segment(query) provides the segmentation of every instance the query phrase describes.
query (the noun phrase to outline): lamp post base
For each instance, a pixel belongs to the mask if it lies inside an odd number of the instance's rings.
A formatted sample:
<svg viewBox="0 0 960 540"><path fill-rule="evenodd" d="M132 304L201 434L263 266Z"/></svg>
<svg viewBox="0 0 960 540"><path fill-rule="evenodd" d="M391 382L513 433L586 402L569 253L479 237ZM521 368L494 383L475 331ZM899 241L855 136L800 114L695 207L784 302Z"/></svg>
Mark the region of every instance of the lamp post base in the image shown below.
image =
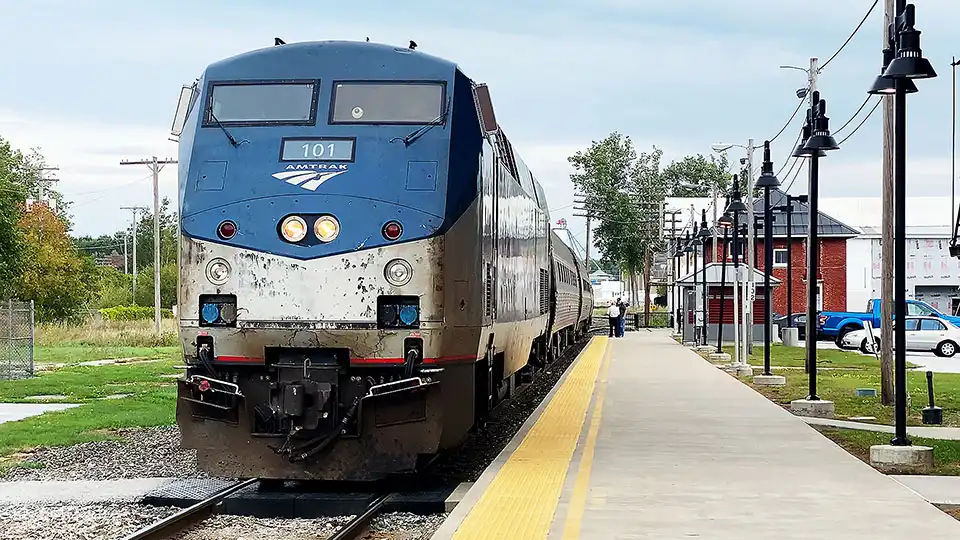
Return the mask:
<svg viewBox="0 0 960 540"><path fill-rule="evenodd" d="M791 401L790 406L790 411L797 415L802 416L824 418L833 418L835 414L835 406L833 401L800 399Z"/></svg>
<svg viewBox="0 0 960 540"><path fill-rule="evenodd" d="M731 356L727 353L716 353L716 352L709 355L709 360L713 362L730 362Z"/></svg>
<svg viewBox="0 0 960 540"><path fill-rule="evenodd" d="M723 370L729 373L734 374L738 377L745 376L753 376L753 368L748 364L730 364L722 367Z"/></svg>
<svg viewBox="0 0 960 540"><path fill-rule="evenodd" d="M761 386L785 386L786 382L786 378L784 376L774 375L756 375L753 380L754 384Z"/></svg>
<svg viewBox="0 0 960 540"><path fill-rule="evenodd" d="M784 328L782 331L782 342L785 347L799 347L799 343L798 328Z"/></svg>
<svg viewBox="0 0 960 540"><path fill-rule="evenodd" d="M715 351L716 347L709 345L701 345L697 347L697 351L703 353L708 353L712 351Z"/></svg>
<svg viewBox="0 0 960 540"><path fill-rule="evenodd" d="M683 345L689 348L696 348L697 346L697 344L695 342L691 341L687 341L683 343Z"/></svg>
<svg viewBox="0 0 960 540"><path fill-rule="evenodd" d="M874 445L870 447L870 464L885 473L896 473L900 472L911 473L926 473L932 470L934 466L934 456L932 447L920 446L913 446Z"/></svg>

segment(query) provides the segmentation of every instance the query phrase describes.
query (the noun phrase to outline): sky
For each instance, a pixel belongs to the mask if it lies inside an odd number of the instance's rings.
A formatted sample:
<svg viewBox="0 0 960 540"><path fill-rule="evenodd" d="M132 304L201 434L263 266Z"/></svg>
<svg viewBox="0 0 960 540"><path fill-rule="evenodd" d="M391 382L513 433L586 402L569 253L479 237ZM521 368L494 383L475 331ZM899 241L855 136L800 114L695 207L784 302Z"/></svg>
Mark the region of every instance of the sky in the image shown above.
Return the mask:
<svg viewBox="0 0 960 540"><path fill-rule="evenodd" d="M806 85L806 74L780 65L808 67L811 56L823 63L836 52L875 0L524 0L473 2L359 0L342 4L304 0L115 1L2 0L4 17L0 19L0 74L0 135L22 149L40 147L49 164L59 167L57 188L73 203L74 234L109 234L129 224L131 214L120 206L152 205L150 174L146 166L120 166L121 160L176 156L176 144L167 140L181 84L192 82L210 62L273 44L274 36L289 42L333 39L364 40L403 46L412 38L423 51L455 62L475 81L489 83L499 122L529 167L543 184L554 221L565 217L574 236L584 242L584 221L573 216L569 156L616 130L631 137L640 151L663 149L663 165L689 154L710 154L713 143L761 144L779 132L798 105L796 90ZM908 196L951 196L952 54L960 55L960 45L950 44L960 7L956 0L919 1L916 15L924 52L940 77L917 82L921 92L908 97ZM844 124L862 103L882 65L882 0L849 45L819 73L818 82L834 131ZM820 190L824 197L880 197L881 109L877 111L840 149L821 161ZM771 143L776 171L786 161L801 127L802 113ZM176 200L176 167L170 166L160 174L160 194ZM806 175L801 173L790 192L806 193ZM746 154L736 146L729 151L732 164ZM853 131L859 118L837 135L838 141ZM757 150L754 161L758 169L763 153Z"/></svg>

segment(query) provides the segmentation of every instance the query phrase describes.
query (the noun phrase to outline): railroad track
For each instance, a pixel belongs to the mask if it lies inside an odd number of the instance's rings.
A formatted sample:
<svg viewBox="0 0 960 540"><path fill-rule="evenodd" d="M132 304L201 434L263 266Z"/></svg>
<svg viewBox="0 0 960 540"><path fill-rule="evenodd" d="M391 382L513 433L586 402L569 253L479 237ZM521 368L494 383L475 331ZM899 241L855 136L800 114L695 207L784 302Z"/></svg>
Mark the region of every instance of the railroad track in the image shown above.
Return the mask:
<svg viewBox="0 0 960 540"><path fill-rule="evenodd" d="M123 538L123 540L166 540L181 532L201 522L216 513L217 509L222 501L234 493L259 482L256 477L233 484L215 493L209 497L172 515L151 524ZM384 494L374 499L366 509L341 527L328 540L352 540L365 530L370 521L381 512L384 505L393 494Z"/></svg>

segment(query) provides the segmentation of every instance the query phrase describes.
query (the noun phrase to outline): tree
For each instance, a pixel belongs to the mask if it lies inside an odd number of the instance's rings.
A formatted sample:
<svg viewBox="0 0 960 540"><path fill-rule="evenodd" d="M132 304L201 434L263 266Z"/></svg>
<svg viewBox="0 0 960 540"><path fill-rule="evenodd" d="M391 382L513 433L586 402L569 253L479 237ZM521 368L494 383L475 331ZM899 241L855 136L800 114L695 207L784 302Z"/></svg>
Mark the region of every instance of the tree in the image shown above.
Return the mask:
<svg viewBox="0 0 960 540"><path fill-rule="evenodd" d="M67 222L46 204L34 204L20 219L19 226L22 231L24 252L19 274L14 281L14 290L19 299L35 301L37 320L41 322L77 319L83 309L93 298L97 289L98 270L91 258L82 256L73 245L67 234Z"/></svg>
<svg viewBox="0 0 960 540"><path fill-rule="evenodd" d="M729 164L726 156L722 155L718 162L712 155L708 159L699 153L695 156L686 156L682 160L673 162L663 170L663 177L669 188L669 195L675 197L703 197L712 196L714 188L721 195L731 187L731 175L727 172Z"/></svg>
<svg viewBox="0 0 960 540"><path fill-rule="evenodd" d="M661 151L655 147L648 153L637 153L629 136L614 132L601 141L594 141L586 151L579 151L568 159L576 171L570 179L585 198L585 209L601 223L594 231L598 248L610 262L615 262L629 273L632 296L636 300L638 290L636 278L641 270L649 272L649 254L659 248L661 207L669 188L660 170Z"/></svg>
<svg viewBox="0 0 960 540"><path fill-rule="evenodd" d="M178 251L177 237L178 233L178 221L176 212L171 209L171 201L165 197L160 204L160 255L161 265L177 261ZM147 266L153 267L154 255L154 218L153 213L145 214L137 224L137 261L138 271L142 271ZM138 292L141 286L138 281ZM151 296L150 305L154 302ZM154 289L151 281L151 291Z"/></svg>
<svg viewBox="0 0 960 540"><path fill-rule="evenodd" d="M93 307L98 309L119 306L128 306L133 304L133 295L132 291L133 277L131 274L125 274L121 271L112 267L107 266L99 268L98 284L96 288L97 292L93 302ZM152 295L150 304L152 304Z"/></svg>
<svg viewBox="0 0 960 540"><path fill-rule="evenodd" d="M160 265L160 284L161 308L168 308L177 303L178 269L176 261ZM150 265L142 269L137 277L137 283L136 300L138 305L145 306L154 306L154 267Z"/></svg>

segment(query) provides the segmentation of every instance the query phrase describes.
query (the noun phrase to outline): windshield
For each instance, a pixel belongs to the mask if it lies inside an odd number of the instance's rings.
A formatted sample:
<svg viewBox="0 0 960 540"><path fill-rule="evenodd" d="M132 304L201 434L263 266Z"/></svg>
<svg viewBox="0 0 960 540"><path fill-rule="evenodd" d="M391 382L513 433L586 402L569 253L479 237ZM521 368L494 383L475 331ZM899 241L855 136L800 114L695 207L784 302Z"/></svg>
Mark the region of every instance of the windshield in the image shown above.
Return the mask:
<svg viewBox="0 0 960 540"><path fill-rule="evenodd" d="M309 81L293 83L225 83L213 85L205 121L205 125L216 125L217 121L224 125L237 124L245 125L264 124L312 124L315 119L315 83Z"/></svg>
<svg viewBox="0 0 960 540"><path fill-rule="evenodd" d="M444 96L444 86L439 83L344 83L335 84L330 120L332 124L344 123L359 124L422 124L440 120Z"/></svg>

